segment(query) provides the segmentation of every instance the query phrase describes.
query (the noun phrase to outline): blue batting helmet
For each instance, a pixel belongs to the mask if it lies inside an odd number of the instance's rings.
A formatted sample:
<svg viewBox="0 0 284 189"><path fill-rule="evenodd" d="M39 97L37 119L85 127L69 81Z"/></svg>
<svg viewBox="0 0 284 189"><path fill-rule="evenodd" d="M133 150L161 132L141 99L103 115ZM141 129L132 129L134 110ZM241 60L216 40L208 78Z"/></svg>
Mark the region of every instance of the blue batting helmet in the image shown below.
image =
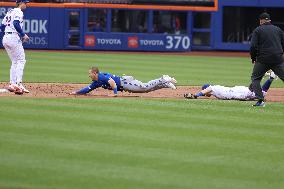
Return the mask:
<svg viewBox="0 0 284 189"><path fill-rule="evenodd" d="M202 90L203 90L209 87L211 85L209 84L205 84L202 86Z"/></svg>

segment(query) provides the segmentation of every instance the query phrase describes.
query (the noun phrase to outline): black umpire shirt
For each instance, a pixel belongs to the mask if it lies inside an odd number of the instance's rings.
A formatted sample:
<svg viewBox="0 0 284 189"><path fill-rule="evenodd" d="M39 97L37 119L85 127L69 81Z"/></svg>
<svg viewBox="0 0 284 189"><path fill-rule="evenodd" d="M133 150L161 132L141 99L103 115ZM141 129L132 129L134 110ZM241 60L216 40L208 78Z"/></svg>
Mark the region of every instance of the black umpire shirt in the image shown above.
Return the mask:
<svg viewBox="0 0 284 189"><path fill-rule="evenodd" d="M260 63L267 64L279 64L283 62L283 58L282 58L284 46L284 32L278 27L273 25L269 22L268 22L261 25L254 30L252 35L250 53L252 61L256 61Z"/></svg>

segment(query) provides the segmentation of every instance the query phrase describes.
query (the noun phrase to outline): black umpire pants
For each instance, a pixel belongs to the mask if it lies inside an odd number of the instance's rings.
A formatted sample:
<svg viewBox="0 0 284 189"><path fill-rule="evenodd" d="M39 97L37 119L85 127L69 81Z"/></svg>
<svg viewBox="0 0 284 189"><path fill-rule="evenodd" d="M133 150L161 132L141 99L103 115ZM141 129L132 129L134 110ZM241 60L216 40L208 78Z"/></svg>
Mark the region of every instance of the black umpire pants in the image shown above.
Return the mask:
<svg viewBox="0 0 284 189"><path fill-rule="evenodd" d="M251 83L249 87L249 89L255 93L256 97L260 100L264 100L264 95L263 97L262 89L260 83L263 77L267 71L271 69L284 83L284 63L278 64L265 64L256 62L254 65L253 71L251 77Z"/></svg>

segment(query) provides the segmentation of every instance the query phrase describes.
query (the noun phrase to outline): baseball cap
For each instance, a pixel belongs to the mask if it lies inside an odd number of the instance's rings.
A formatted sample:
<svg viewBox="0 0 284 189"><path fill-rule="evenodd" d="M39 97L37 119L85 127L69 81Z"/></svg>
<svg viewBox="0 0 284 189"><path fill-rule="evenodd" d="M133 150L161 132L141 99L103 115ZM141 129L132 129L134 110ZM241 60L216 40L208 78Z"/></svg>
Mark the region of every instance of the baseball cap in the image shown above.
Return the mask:
<svg viewBox="0 0 284 189"><path fill-rule="evenodd" d="M261 20L265 19L263 20L270 20L270 15L267 13L265 12L259 15L259 19Z"/></svg>
<svg viewBox="0 0 284 189"><path fill-rule="evenodd" d="M29 0L16 0L16 3L21 3L21 2L25 3L29 3Z"/></svg>
<svg viewBox="0 0 284 189"><path fill-rule="evenodd" d="M211 85L209 84L205 84L202 86L202 90L203 90L209 87Z"/></svg>

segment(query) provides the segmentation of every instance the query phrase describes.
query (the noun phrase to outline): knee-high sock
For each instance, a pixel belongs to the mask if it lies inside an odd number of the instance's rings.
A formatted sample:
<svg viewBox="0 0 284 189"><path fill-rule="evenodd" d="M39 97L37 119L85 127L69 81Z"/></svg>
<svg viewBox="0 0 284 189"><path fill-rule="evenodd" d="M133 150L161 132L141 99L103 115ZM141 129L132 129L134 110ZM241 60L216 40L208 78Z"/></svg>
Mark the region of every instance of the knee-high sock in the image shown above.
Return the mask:
<svg viewBox="0 0 284 189"><path fill-rule="evenodd" d="M267 79L266 81L262 86L262 91L263 91L267 92L269 89L273 81L273 79L269 78L271 79Z"/></svg>

